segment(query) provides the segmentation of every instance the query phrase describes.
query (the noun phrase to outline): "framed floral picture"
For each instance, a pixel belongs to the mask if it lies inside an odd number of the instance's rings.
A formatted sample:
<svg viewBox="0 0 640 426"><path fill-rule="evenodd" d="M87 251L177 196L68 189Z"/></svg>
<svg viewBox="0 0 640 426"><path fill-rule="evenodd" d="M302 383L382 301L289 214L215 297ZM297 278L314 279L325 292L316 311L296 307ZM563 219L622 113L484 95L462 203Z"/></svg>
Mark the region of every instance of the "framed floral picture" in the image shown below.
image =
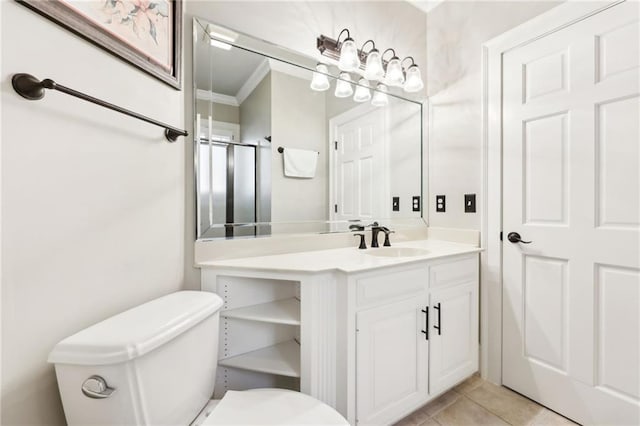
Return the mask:
<svg viewBox="0 0 640 426"><path fill-rule="evenodd" d="M16 0L20 3L135 66L177 89L181 89L182 10L182 0Z"/></svg>

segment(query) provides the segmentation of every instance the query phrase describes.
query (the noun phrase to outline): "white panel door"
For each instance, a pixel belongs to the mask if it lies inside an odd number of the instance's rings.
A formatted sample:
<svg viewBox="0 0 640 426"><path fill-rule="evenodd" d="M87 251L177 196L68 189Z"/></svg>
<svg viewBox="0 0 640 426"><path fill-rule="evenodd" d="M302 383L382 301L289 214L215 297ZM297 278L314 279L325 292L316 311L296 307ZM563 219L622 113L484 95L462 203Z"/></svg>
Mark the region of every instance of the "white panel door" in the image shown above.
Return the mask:
<svg viewBox="0 0 640 426"><path fill-rule="evenodd" d="M640 132L639 4L627 1L505 54L503 58L503 283L503 384L583 424L636 425L640 423ZM507 234L517 232L528 244L508 241Z"/></svg>
<svg viewBox="0 0 640 426"><path fill-rule="evenodd" d="M425 328L426 317L423 311L428 302L426 291L409 299L359 312L356 319L357 334L356 349L356 400L357 423L362 425L383 424L390 424L426 401L428 397L428 342L422 332Z"/></svg>
<svg viewBox="0 0 640 426"><path fill-rule="evenodd" d="M335 159L336 174L335 179L335 198L334 203L336 207L332 215L335 220L357 220L368 221L381 216L384 198L384 168L383 164L384 140L384 122L381 109L376 109L343 124L337 126L336 139L337 143Z"/></svg>
<svg viewBox="0 0 640 426"><path fill-rule="evenodd" d="M430 349L429 390L431 395L435 395L456 384L476 371L478 367L478 300L477 281L465 284L446 287L442 289L432 290L430 298Z"/></svg>

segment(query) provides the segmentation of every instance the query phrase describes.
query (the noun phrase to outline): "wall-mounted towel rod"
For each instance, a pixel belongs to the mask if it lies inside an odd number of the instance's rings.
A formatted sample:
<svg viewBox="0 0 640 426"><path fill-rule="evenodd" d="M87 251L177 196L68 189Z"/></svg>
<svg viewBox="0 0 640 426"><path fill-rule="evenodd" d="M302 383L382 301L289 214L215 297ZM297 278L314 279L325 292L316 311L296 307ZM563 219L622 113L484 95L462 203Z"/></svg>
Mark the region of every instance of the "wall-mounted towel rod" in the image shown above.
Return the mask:
<svg viewBox="0 0 640 426"><path fill-rule="evenodd" d="M285 148L281 146L280 145L277 149L277 150L279 153L283 153ZM316 152L319 156L320 152L317 151Z"/></svg>
<svg viewBox="0 0 640 426"><path fill-rule="evenodd" d="M12 85L15 91L24 98L31 100L38 100L43 98L45 94L45 89L56 90L78 98L104 107L138 119L160 127L165 128L165 136L169 142L175 142L179 136L188 136L188 132L174 127L121 107L61 85L50 79L45 79L40 81L35 77L29 74L23 73L19 73L12 76Z"/></svg>

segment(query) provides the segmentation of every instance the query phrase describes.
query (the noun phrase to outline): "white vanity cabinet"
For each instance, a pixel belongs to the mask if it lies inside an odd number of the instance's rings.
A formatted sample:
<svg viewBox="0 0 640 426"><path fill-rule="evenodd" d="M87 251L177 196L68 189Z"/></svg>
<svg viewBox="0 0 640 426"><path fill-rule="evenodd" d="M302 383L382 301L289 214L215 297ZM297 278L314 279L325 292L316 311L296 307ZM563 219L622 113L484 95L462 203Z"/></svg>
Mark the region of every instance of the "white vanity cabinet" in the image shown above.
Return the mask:
<svg viewBox="0 0 640 426"><path fill-rule="evenodd" d="M399 420L434 397L463 380L478 369L478 255L435 261L402 268L389 268L374 275L370 272L352 277L349 281L357 287L356 340L356 409L355 423L366 425L385 425Z"/></svg>
<svg viewBox="0 0 640 426"><path fill-rule="evenodd" d="M414 409L428 399L428 342L426 338L426 321L425 308L428 304L428 294L425 284L425 268L417 268L400 272L401 275L415 275L413 283L397 283L392 272L382 276L388 289L398 289L398 287L414 287L411 292L396 294L404 299L363 310L356 313L356 395L357 422L361 424L388 424ZM376 285L363 280L357 284L365 292L367 286ZM413 286L406 284L418 284Z"/></svg>
<svg viewBox="0 0 640 426"><path fill-rule="evenodd" d="M429 282L430 292L430 330L429 337L430 347L429 386L430 394L436 395L455 385L478 369L479 320L478 305L478 255L453 262L445 262L430 266Z"/></svg>
<svg viewBox="0 0 640 426"><path fill-rule="evenodd" d="M218 292L225 302L221 316L220 348L216 395L219 399L227 388L237 390L259 387L286 387L304 392L334 407L354 425L389 425L401 419L477 371L478 367L478 285L479 269L478 248L441 242L425 242L428 255L422 258L381 261L371 255L351 248L215 262L202 267L203 290Z"/></svg>

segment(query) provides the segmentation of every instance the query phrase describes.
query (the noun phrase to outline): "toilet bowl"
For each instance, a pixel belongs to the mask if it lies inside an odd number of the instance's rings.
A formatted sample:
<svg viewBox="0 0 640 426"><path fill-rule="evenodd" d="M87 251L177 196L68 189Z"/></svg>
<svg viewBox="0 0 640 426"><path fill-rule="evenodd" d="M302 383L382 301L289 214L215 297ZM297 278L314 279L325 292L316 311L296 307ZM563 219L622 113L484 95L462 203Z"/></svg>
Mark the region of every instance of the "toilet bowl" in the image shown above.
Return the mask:
<svg viewBox="0 0 640 426"><path fill-rule="evenodd" d="M102 321L59 342L50 353L49 362L54 364L66 420L69 425L263 425L349 425L337 411L318 400L302 393L280 389L256 389L241 391L227 391L222 400L212 400L217 365L219 312L223 303L221 298L213 293L196 291L182 291L159 298Z"/></svg>

